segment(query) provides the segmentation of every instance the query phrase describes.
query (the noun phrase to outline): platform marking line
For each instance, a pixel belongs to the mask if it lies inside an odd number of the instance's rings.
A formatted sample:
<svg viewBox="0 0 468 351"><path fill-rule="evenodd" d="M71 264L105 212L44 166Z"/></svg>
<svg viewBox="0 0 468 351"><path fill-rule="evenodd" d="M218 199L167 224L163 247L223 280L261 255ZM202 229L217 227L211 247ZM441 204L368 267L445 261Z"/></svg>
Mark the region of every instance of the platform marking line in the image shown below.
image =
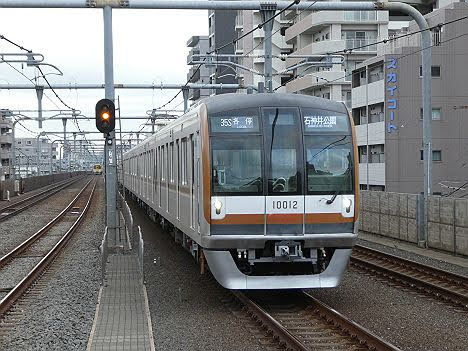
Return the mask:
<svg viewBox="0 0 468 351"><path fill-rule="evenodd" d="M101 286L99 291L97 304L93 323L92 327L88 341L87 347L86 351L91 351L91 348L96 330L98 318L101 302L101 298L104 286Z"/></svg>

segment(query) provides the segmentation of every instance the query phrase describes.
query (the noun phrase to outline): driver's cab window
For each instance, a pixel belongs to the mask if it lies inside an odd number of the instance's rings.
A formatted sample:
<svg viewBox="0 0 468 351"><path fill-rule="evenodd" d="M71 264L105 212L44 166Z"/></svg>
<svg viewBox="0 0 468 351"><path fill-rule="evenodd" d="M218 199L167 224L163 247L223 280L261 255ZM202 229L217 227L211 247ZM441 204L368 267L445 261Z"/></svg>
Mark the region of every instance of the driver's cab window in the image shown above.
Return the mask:
<svg viewBox="0 0 468 351"><path fill-rule="evenodd" d="M268 195L291 194L300 194L302 189L301 182L302 157L300 152L301 148L301 135L298 108L264 108L263 110L265 137L265 147L266 165L268 184Z"/></svg>

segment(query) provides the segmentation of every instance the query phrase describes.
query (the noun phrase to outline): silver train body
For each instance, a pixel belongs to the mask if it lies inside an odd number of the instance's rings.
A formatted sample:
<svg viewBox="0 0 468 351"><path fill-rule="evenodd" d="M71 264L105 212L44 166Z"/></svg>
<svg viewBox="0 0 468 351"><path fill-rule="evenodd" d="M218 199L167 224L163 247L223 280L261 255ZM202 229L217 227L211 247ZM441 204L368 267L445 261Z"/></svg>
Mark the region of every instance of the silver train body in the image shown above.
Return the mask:
<svg viewBox="0 0 468 351"><path fill-rule="evenodd" d="M147 210L152 217L158 218L204 267L205 260L218 283L229 289L279 289L336 287L341 280L357 237L356 224L359 200L357 149L353 122L344 104L320 98L289 94L224 94L205 99L188 112L124 154L123 158L124 186Z"/></svg>

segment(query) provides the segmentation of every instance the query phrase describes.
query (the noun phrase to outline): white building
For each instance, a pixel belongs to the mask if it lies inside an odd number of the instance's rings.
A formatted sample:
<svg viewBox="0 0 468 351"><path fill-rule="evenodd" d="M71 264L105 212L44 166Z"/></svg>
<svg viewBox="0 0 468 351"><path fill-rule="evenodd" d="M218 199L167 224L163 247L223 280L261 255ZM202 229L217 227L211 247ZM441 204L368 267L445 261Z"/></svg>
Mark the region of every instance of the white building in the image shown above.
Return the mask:
<svg viewBox="0 0 468 351"><path fill-rule="evenodd" d="M343 56L343 64L335 64L331 67L308 67L298 68L295 73L295 78L286 84L286 91L295 92L346 102L350 107L351 99L351 84L352 70L360 63L377 54L377 45L372 45L382 39L387 38L389 17L388 12L380 11L307 11L300 14L296 17L296 12L292 11L287 15L294 19L294 24L286 30L285 37L287 43L293 46L293 55L325 55L336 52ZM300 59L287 59L286 64L290 66ZM342 51L352 49L346 53Z"/></svg>
<svg viewBox="0 0 468 351"><path fill-rule="evenodd" d="M258 57L264 55L264 45L265 35L263 27L262 29L257 29L251 34L236 42L235 53L247 56L251 55L252 57L245 57L238 60L240 64L263 74L265 61L264 57ZM290 21L283 14L274 18L272 41L272 48L273 60L272 62L273 74L284 71L286 67L285 62L274 56L279 56L283 54L291 54L294 45L286 43L284 35L286 28L290 25ZM235 27L237 39L263 22L260 10L243 10L237 12ZM237 75L241 84L257 86L259 82L264 82L264 77L242 69L237 69ZM285 74L273 76L273 89L280 86L291 78L290 72ZM233 73L232 69L225 72L228 73Z"/></svg>

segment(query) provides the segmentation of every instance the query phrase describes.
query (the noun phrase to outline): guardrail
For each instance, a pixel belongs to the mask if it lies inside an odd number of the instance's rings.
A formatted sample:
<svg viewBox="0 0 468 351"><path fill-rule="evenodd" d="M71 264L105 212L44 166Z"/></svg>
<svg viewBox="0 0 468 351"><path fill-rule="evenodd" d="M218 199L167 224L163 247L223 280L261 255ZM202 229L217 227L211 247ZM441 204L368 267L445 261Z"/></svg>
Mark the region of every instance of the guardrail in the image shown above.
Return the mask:
<svg viewBox="0 0 468 351"><path fill-rule="evenodd" d="M133 217L131 213L131 211L127 203L120 192L118 194L118 207L120 210L124 219L124 224L127 230L127 238L129 239L130 249L134 242L133 231Z"/></svg>
<svg viewBox="0 0 468 351"><path fill-rule="evenodd" d="M101 256L101 285L105 284L104 283L105 275L107 260L109 252L108 243L108 228L106 225L104 235L102 240L100 248Z"/></svg>
<svg viewBox="0 0 468 351"><path fill-rule="evenodd" d="M127 235L128 240L131 240L130 245L136 239L136 243L137 244L133 246L136 252L138 264L138 272L143 283L144 281L144 272L143 268L144 252L144 243L142 234L140 226L137 226L136 238L133 238L133 218L129 206L122 196L119 192L118 201L118 207L120 210L124 219L124 225L126 229ZM106 226L103 238L101 244L100 248L101 258L101 285L105 284L104 283L106 270L107 260L110 252L109 248L108 237L108 227Z"/></svg>
<svg viewBox="0 0 468 351"><path fill-rule="evenodd" d="M138 261L139 271L143 284L144 282L144 272L143 268L144 252L144 243L142 235L140 226L138 226L138 251L137 255Z"/></svg>

